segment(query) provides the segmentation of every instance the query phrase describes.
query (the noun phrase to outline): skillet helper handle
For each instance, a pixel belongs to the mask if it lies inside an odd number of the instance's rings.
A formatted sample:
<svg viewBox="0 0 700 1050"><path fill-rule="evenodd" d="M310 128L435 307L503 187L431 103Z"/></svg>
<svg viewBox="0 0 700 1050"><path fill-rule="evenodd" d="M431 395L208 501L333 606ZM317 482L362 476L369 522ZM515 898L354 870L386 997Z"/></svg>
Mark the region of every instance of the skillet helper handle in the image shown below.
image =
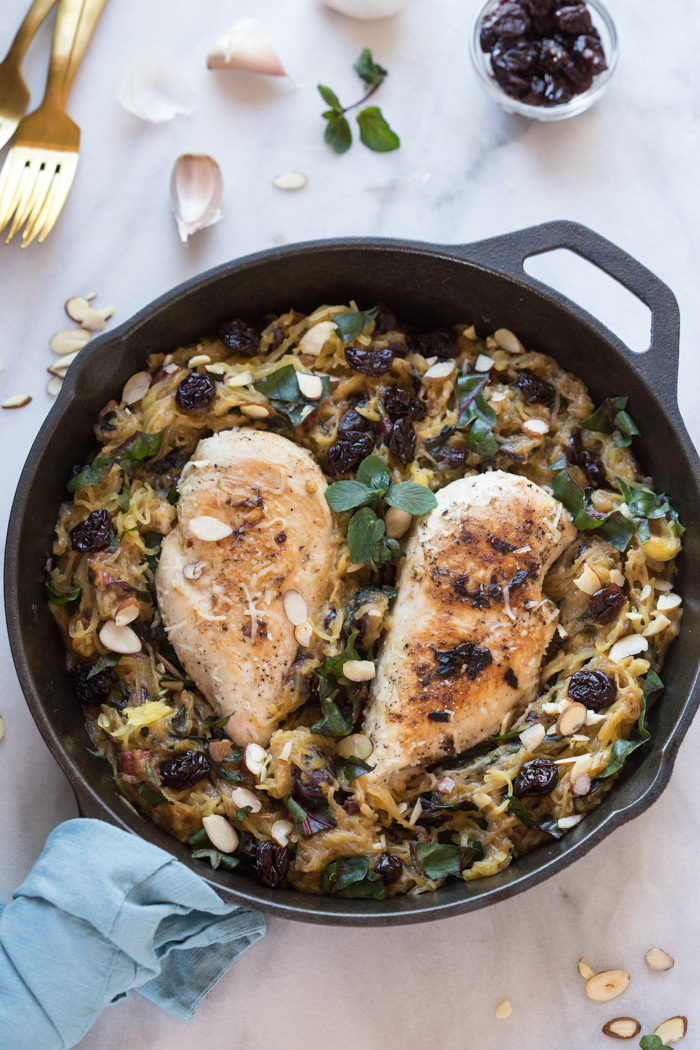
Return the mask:
<svg viewBox="0 0 700 1050"><path fill-rule="evenodd" d="M678 305L672 290L654 274L625 251L587 227L571 221L554 221L457 248L458 254L472 261L498 268L552 295L553 289L527 274L523 268L524 261L531 256L562 248L569 249L593 264L616 280L645 303L651 312L651 336L649 349L642 353L634 353L614 334L606 331L606 335L655 389L662 388L676 403L679 359L680 318ZM591 316L574 302L573 308L589 323ZM553 292L570 306L571 302L559 293Z"/></svg>
<svg viewBox="0 0 700 1050"><path fill-rule="evenodd" d="M28 46L43 21L55 5L58 0L34 0L22 23L19 28L7 54L7 61L18 68L21 64Z"/></svg>
<svg viewBox="0 0 700 1050"><path fill-rule="evenodd" d="M60 0L56 19L45 99L52 99L64 110L73 79L106 0Z"/></svg>

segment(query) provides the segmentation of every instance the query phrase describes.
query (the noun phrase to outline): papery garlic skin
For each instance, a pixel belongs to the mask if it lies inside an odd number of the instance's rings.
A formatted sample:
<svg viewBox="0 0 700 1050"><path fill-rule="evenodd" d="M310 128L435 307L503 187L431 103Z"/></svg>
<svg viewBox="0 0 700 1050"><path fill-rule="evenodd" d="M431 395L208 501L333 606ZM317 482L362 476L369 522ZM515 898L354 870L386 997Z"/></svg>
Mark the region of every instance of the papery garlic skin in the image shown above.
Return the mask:
<svg viewBox="0 0 700 1050"><path fill-rule="evenodd" d="M286 76L287 74L270 43L257 36L252 30L259 24L256 20L246 19L239 22L215 42L207 57L207 69L232 69L276 76Z"/></svg>
<svg viewBox="0 0 700 1050"><path fill-rule="evenodd" d="M219 221L222 216L220 207L223 196L223 182L220 168L215 159L206 154L184 154L176 160L171 179L171 199L181 240L186 243L190 235Z"/></svg>
<svg viewBox="0 0 700 1050"><path fill-rule="evenodd" d="M155 45L150 45L131 55L118 76L116 88L117 99L127 111L144 120L154 123L161 123L171 120L177 115L191 115L195 109L191 88L182 73L179 63Z"/></svg>
<svg viewBox="0 0 700 1050"><path fill-rule="evenodd" d="M411 0L320 0L326 6L347 16L362 20L373 20L392 16L398 13Z"/></svg>

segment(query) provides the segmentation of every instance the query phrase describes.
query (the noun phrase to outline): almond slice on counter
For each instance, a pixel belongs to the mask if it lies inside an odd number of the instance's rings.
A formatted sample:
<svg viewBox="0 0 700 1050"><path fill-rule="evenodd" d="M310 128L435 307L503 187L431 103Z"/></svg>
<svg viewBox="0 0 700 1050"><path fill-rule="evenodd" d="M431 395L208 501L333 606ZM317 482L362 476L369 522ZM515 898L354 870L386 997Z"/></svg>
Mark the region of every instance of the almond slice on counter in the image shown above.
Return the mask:
<svg viewBox="0 0 700 1050"><path fill-rule="evenodd" d="M85 297L71 297L65 304L66 312L70 318L91 331L102 331L105 326L105 322L111 318L116 310L113 306L100 309L95 309Z"/></svg>
<svg viewBox="0 0 700 1050"><path fill-rule="evenodd" d="M296 590L290 589L283 594L283 605L286 618L293 626L297 627L305 623L308 617L308 607L306 602L302 595Z"/></svg>
<svg viewBox="0 0 700 1050"><path fill-rule="evenodd" d="M52 375L46 385L46 390L49 395L55 397L60 393L63 385L63 379L59 376Z"/></svg>
<svg viewBox="0 0 700 1050"><path fill-rule="evenodd" d="M50 347L53 352L61 356L78 351L85 347L92 337L90 332L85 329L79 328L73 329L61 330L54 334L50 341Z"/></svg>
<svg viewBox="0 0 700 1050"><path fill-rule="evenodd" d="M666 971L671 969L675 964L675 960L666 952L659 948L651 948L645 953L644 958L648 966L655 971Z"/></svg>
<svg viewBox="0 0 700 1050"><path fill-rule="evenodd" d="M273 184L276 188L287 191L298 190L305 187L307 183L307 178L302 172L296 171L289 171L276 176L273 180Z"/></svg>
<svg viewBox="0 0 700 1050"><path fill-rule="evenodd" d="M575 702L566 707L559 717L556 724L557 735L562 736L569 736L576 732L585 724L587 715L587 708L581 703Z"/></svg>
<svg viewBox="0 0 700 1050"><path fill-rule="evenodd" d="M230 526L218 519L207 515L201 515L190 520L189 527L191 533L197 538L204 541L210 541L214 542L222 539L232 534L233 530Z"/></svg>
<svg viewBox="0 0 700 1050"><path fill-rule="evenodd" d="M221 852L227 854L233 853L238 846L239 836L235 829L225 817L218 814L211 814L203 818L203 826L212 845Z"/></svg>
<svg viewBox="0 0 700 1050"><path fill-rule="evenodd" d="M13 396L3 401L1 407L4 409L16 409L27 406L32 400L30 395L23 394Z"/></svg>
<svg viewBox="0 0 700 1050"><path fill-rule="evenodd" d="M595 971L583 961L583 957L580 957L578 961L578 970L581 976L587 980L590 978L595 976Z"/></svg>
<svg viewBox="0 0 700 1050"><path fill-rule="evenodd" d="M665 1045L678 1041L684 1038L686 1034L688 1025L687 1018L682 1015L677 1015L666 1020L656 1027L653 1034L657 1035Z"/></svg>
<svg viewBox="0 0 700 1050"><path fill-rule="evenodd" d="M508 1017L512 1014L512 1006L509 1000L503 1000L497 1007L495 1015L497 1019L504 1019Z"/></svg>
<svg viewBox="0 0 700 1050"><path fill-rule="evenodd" d="M598 972L586 982L586 993L590 999L603 1002L617 997L626 990L630 982L630 973L620 969Z"/></svg>
<svg viewBox="0 0 700 1050"><path fill-rule="evenodd" d="M617 1017L606 1023L602 1028L603 1034L616 1039L630 1039L638 1035L641 1030L641 1023L634 1018L630 1017Z"/></svg>
<svg viewBox="0 0 700 1050"><path fill-rule="evenodd" d="M500 348L508 352L515 354L519 354L524 353L524 347L513 332L504 328L499 328L493 334L493 338Z"/></svg>
<svg viewBox="0 0 700 1050"><path fill-rule="evenodd" d="M123 388L122 397L122 402L127 406L135 403L142 399L149 390L151 383L151 374L145 371L134 373Z"/></svg>

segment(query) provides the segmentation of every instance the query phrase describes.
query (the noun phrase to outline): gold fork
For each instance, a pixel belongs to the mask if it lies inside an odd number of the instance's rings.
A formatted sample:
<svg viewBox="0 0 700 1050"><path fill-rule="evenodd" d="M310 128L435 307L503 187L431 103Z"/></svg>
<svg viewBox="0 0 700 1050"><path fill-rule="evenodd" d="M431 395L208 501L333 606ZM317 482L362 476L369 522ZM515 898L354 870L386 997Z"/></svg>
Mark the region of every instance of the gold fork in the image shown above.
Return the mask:
<svg viewBox="0 0 700 1050"><path fill-rule="evenodd" d="M77 168L79 156L80 129L66 114L66 101L73 79L106 0L59 0L46 92L40 107L21 121L14 143L0 173L0 233L12 219L7 239L8 244L23 223L22 248L27 247L37 236L41 244L53 227L69 193Z"/></svg>
<svg viewBox="0 0 700 1050"><path fill-rule="evenodd" d="M28 45L49 12L55 4L57 0L34 0L13 41L5 59L0 65L0 150L4 147L14 133L29 104L30 94L21 74L21 65Z"/></svg>

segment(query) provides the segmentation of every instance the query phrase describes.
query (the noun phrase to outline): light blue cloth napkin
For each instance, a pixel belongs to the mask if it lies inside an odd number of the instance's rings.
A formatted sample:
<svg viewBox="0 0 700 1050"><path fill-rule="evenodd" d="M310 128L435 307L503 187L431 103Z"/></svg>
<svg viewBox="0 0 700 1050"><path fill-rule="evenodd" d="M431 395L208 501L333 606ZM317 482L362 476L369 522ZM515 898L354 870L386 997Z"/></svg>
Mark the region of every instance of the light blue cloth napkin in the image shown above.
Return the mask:
<svg viewBox="0 0 700 1050"><path fill-rule="evenodd" d="M80 1041L104 1007L135 989L178 1018L187 1020L237 956L266 932L262 915L226 903L200 878L166 852L129 833L97 820L81 819L66 822L52 832L37 863L8 905L0 905L0 1044L4 1050L66 1050Z"/></svg>

